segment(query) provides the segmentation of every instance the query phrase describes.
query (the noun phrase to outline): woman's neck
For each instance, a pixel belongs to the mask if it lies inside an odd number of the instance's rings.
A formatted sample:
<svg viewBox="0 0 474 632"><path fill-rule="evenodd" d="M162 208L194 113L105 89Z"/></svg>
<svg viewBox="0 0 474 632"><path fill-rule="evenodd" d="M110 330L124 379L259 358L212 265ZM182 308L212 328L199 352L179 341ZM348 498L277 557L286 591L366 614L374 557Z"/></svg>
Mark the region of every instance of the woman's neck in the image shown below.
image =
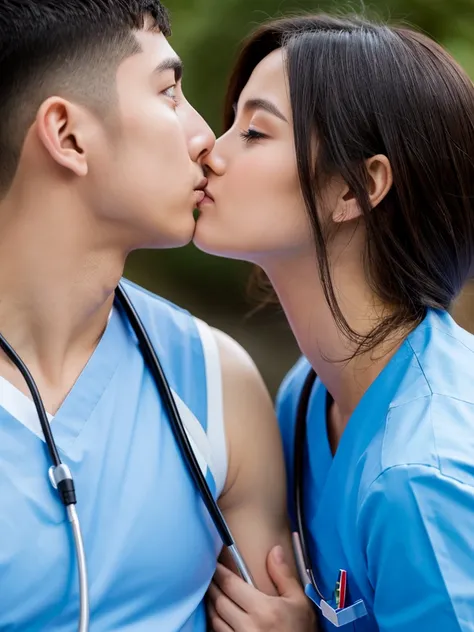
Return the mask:
<svg viewBox="0 0 474 632"><path fill-rule="evenodd" d="M301 350L311 364L330 394L334 403L330 414L341 432L364 393L388 362L404 337L399 336L399 340L392 337L372 351L354 355L357 350L357 343L350 340L341 331L327 303L319 277L317 263L313 255L266 265L265 270L277 294ZM369 333L382 318L383 310L366 283L362 267L355 264L348 266L342 261L332 269L332 280L339 306L349 326L362 335Z"/></svg>

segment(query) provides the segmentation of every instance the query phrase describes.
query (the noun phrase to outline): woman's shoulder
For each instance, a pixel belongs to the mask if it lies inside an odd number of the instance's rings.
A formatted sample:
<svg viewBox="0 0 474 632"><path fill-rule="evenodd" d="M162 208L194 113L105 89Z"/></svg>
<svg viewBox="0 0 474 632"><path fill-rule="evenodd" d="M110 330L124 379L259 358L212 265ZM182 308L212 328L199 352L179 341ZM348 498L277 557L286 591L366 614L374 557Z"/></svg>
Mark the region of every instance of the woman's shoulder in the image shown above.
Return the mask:
<svg viewBox="0 0 474 632"><path fill-rule="evenodd" d="M278 416L280 420L290 419L294 419L299 401L306 378L311 370L311 366L306 357L302 356L295 364L286 375L279 389L276 400L276 405Z"/></svg>
<svg viewBox="0 0 474 632"><path fill-rule="evenodd" d="M382 471L397 466L421 465L437 469L441 474L452 477L464 483L474 485L474 337L456 324L448 314L432 311L422 324L407 340L412 354L412 360L387 413L381 459Z"/></svg>
<svg viewBox="0 0 474 632"><path fill-rule="evenodd" d="M425 379L430 392L434 394L461 399L474 403L474 336L459 326L447 312L430 310L422 324L409 336L408 341L417 364Z"/></svg>
<svg viewBox="0 0 474 632"><path fill-rule="evenodd" d="M449 521L472 525L472 512L464 509L472 506L474 495L474 337L458 326L447 313L432 311L407 340L410 362L388 409L382 433L374 440L372 460L367 458L364 481L359 498L359 522L366 535L372 533L379 518L381 531L392 524L395 539L401 522L409 521L414 538L420 547L423 534L427 535L426 545L437 550L443 544L431 542L429 538L437 538L437 533L449 528ZM447 520L444 528L433 530L431 520Z"/></svg>
<svg viewBox="0 0 474 632"><path fill-rule="evenodd" d="M382 448L380 473L393 467L417 465L435 468L445 475L474 486L474 402L458 399L454 396L433 394L390 408L388 412L385 427Z"/></svg>
<svg viewBox="0 0 474 632"><path fill-rule="evenodd" d="M305 381L311 369L311 365L305 357L301 357L287 374L282 383L278 392L276 400L276 410L288 472L291 473L293 466L293 458L295 430L298 406Z"/></svg>

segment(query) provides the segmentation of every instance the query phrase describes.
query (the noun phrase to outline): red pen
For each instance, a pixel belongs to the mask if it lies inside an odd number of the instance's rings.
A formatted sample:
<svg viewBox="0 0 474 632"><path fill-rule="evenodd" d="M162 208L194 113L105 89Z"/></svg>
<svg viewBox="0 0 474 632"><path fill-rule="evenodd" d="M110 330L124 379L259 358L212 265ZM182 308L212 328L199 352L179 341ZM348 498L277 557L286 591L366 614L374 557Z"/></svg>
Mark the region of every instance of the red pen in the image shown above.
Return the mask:
<svg viewBox="0 0 474 632"><path fill-rule="evenodd" d="M336 585L336 609L343 609L345 606L346 598L347 576L347 572L344 570L339 570L339 576L338 581Z"/></svg>

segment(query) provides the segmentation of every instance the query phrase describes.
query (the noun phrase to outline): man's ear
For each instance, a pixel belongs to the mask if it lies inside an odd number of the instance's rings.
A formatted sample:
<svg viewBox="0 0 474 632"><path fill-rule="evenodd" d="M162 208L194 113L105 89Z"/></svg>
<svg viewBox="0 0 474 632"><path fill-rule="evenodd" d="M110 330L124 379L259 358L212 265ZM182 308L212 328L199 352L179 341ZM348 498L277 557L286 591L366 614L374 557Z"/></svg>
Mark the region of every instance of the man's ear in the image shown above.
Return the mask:
<svg viewBox="0 0 474 632"><path fill-rule="evenodd" d="M51 97L42 104L37 114L36 121L37 134L39 138L50 155L58 164L79 176L87 175L88 167L85 149L85 127L86 123L83 109L66 100L56 97Z"/></svg>
<svg viewBox="0 0 474 632"><path fill-rule="evenodd" d="M369 199L371 208L375 208L386 196L392 187L393 181L393 176L390 162L385 155L380 154L372 157L366 161L367 182ZM357 219L361 216L362 212L352 191L346 185L343 190L338 201L337 207L332 218L335 223L340 223Z"/></svg>

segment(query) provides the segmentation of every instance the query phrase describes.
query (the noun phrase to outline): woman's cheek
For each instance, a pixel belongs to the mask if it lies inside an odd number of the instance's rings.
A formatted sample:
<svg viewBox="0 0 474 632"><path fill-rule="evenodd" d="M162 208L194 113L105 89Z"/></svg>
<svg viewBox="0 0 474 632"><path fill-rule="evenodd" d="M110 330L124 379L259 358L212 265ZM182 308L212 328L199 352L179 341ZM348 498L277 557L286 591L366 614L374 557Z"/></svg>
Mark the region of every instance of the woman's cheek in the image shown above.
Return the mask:
<svg viewBox="0 0 474 632"><path fill-rule="evenodd" d="M273 198L273 192L276 186L279 190L288 192L289 187L293 190L292 164L287 157L276 151L273 151L271 145L267 147L259 146L249 147L246 151L234 165L232 180L235 188L244 191L247 196L250 192L259 193L259 198L264 192Z"/></svg>

